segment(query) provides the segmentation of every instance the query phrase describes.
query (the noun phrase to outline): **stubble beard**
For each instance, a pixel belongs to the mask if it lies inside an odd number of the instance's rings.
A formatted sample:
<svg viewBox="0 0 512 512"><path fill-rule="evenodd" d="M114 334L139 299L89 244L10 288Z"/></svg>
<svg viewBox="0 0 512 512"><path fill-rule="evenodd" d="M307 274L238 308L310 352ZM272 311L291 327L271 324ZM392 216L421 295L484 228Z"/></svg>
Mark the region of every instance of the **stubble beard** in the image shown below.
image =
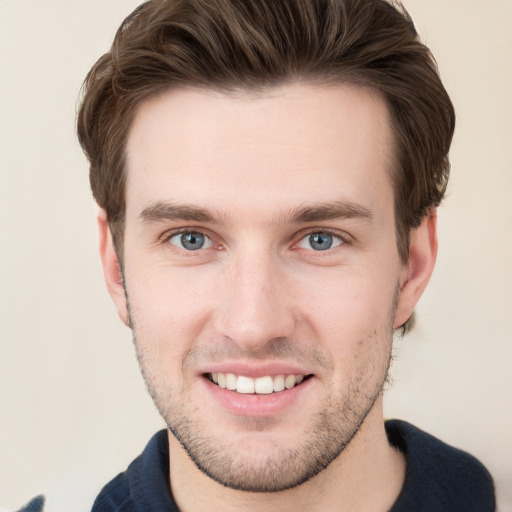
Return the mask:
<svg viewBox="0 0 512 512"><path fill-rule="evenodd" d="M278 448L259 461L254 462L244 457L243 450L232 446L229 441L223 444L207 434L200 420L204 415L187 397L182 386L181 393L173 393L157 373L139 341L125 280L122 272L129 323L139 365L148 390L170 432L181 445L195 466L203 473L223 486L234 490L259 493L279 492L299 486L319 474L344 452L359 431L389 381L389 372L392 356L393 323L401 287L397 284L388 317L388 321L359 341L358 346L369 344L368 354L382 350L382 344L389 347L386 359L362 362L362 371L350 382L347 391L332 389L324 394L324 403L310 421L311 427L304 430L308 435L294 448ZM266 343L265 353L257 356L271 359L296 354L296 347L287 340ZM248 433L265 432L267 418L247 418L245 424ZM333 369L331 363L317 350L311 350L307 359L322 367L328 372ZM193 349L186 358L192 360L198 356ZM188 363L184 361L181 368L186 367Z"/></svg>
<svg viewBox="0 0 512 512"><path fill-rule="evenodd" d="M187 416L175 417L161 410L171 433L180 443L197 468L213 480L224 486L235 490L260 493L269 493L282 491L299 486L317 475L331 464L347 447L358 432L382 391L382 385L367 401L367 406L362 412L354 409L346 402L339 408L330 400L322 411L317 413L311 421L311 427L307 431L307 438L302 440L297 447L285 449L273 446L272 451L257 461L250 460L240 446L229 448L229 433L226 433L226 444L218 445L218 441L197 430ZM265 419L252 419L246 421L247 432L257 435L266 428Z"/></svg>
<svg viewBox="0 0 512 512"><path fill-rule="evenodd" d="M392 350L384 364L380 360L380 366L370 364L365 367L365 371L351 382L347 390L332 389L324 393L323 403L309 419L303 431L302 437L292 449L273 445L256 460L248 458L242 446L235 446L230 440L230 431L221 439L211 436L207 431L204 413L187 398L186 388L182 388L179 393L170 389L157 374L137 339L137 334L132 322L137 358L149 392L172 434L184 449L197 468L206 475L223 486L236 490L263 493L283 491L300 485L317 475L339 456L349 445L360 429L382 392L387 379ZM247 418L242 427L251 435L256 436L272 426L267 418ZM360 342L374 344L387 342L382 331Z"/></svg>

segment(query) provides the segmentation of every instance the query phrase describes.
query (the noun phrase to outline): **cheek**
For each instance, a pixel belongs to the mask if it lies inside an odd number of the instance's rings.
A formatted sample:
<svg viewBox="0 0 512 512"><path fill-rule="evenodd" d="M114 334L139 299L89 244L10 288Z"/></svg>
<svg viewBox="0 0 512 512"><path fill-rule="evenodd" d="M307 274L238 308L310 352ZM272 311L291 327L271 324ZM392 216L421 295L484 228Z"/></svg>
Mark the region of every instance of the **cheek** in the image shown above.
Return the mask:
<svg viewBox="0 0 512 512"><path fill-rule="evenodd" d="M342 271L314 279L303 285L296 295L301 297L302 310L318 330L327 334L327 338L356 339L367 336L382 325L390 322L394 307L397 281L394 276L380 279L370 272L346 272Z"/></svg>
<svg viewBox="0 0 512 512"><path fill-rule="evenodd" d="M337 369L334 373L335 379L342 388L346 388L348 383L383 375L387 368L392 342L392 328L396 283L393 279L380 281L374 277L353 274L321 281L316 279L314 287L308 294L302 294L303 304L302 310L306 312L305 322L306 328L332 361Z"/></svg>
<svg viewBox="0 0 512 512"><path fill-rule="evenodd" d="M182 360L203 329L212 308L211 303L212 292L208 283L198 275L193 275L188 271L184 272L173 269L168 269L156 272L146 272L131 279L127 274L126 281L129 298L130 314L139 347L153 358L167 363L171 361Z"/></svg>

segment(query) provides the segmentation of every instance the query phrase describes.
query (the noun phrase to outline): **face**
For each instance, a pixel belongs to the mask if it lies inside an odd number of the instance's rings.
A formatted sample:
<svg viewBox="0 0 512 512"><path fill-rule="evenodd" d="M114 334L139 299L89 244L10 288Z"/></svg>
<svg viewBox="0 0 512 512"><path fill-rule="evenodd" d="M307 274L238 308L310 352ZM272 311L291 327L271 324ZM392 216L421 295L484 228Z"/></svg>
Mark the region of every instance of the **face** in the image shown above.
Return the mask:
<svg viewBox="0 0 512 512"><path fill-rule="evenodd" d="M395 235L392 187L390 177L390 126L385 104L372 90L342 86L325 88L295 84L261 94L224 95L210 91L174 90L144 104L137 113L127 144L126 228L123 261L126 297L118 284L110 287L122 318L131 325L143 375L160 413L199 469L228 487L254 491L274 491L296 486L321 471L343 451L380 402L390 356L393 326L404 321L398 292L409 272L399 259Z"/></svg>

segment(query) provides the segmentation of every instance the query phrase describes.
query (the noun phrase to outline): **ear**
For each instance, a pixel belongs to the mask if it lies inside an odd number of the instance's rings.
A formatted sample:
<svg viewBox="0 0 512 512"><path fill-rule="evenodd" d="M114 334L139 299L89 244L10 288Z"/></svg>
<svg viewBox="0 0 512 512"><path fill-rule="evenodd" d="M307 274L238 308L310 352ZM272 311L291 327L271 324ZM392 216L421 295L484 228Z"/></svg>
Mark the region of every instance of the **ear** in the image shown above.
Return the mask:
<svg viewBox="0 0 512 512"><path fill-rule="evenodd" d="M130 327L129 317L125 292L123 284L123 279L109 224L107 218L106 212L102 209L98 213L97 219L99 231L100 253L104 275L108 290L113 300L119 315L124 324Z"/></svg>
<svg viewBox="0 0 512 512"><path fill-rule="evenodd" d="M411 231L410 236L410 247L408 261L403 267L400 280L400 290L394 324L395 329L399 328L410 318L417 303L428 283L432 274L436 260L438 244L437 237L437 213L434 208L423 219L419 227Z"/></svg>

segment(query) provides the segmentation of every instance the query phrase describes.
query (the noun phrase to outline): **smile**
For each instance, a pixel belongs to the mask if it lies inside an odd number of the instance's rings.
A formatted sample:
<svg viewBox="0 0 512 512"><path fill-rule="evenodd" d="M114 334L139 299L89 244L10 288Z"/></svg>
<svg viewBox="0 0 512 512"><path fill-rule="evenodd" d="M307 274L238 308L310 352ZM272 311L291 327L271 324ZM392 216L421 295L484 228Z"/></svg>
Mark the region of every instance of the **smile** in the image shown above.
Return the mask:
<svg viewBox="0 0 512 512"><path fill-rule="evenodd" d="M242 394L268 394L277 393L294 388L310 376L300 375L287 375L265 376L254 378L241 375L237 375L232 373L211 373L207 375L210 381L217 385L221 388L233 391Z"/></svg>

